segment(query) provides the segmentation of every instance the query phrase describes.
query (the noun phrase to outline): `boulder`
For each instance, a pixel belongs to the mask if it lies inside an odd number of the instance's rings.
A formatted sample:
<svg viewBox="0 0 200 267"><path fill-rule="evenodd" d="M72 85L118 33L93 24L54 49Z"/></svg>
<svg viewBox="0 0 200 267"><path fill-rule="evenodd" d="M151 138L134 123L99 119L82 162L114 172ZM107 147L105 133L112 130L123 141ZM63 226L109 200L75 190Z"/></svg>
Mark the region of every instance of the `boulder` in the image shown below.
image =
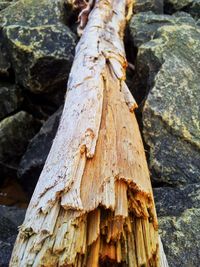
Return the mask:
<svg viewBox="0 0 200 267"><path fill-rule="evenodd" d="M49 25L55 25L61 22L63 22L64 18L63 1L57 0L20 0L16 1L13 1L12 5L11 5L0 13L0 18L1 18L0 22L3 27L7 26L18 25L28 27L33 27Z"/></svg>
<svg viewBox="0 0 200 267"><path fill-rule="evenodd" d="M172 16L166 15L157 15L150 12L144 12L133 17L130 24L130 31L133 48L138 51L136 61L132 87L135 97L139 101L142 118L142 131L147 151L147 155L154 188L155 201L157 208L160 231L166 255L170 266L177 267L198 267L200 260L199 248L200 233L199 229L200 217L199 201L200 185L200 160L199 153L200 149L199 126L200 79L200 71L199 67L200 57L200 30L191 16L183 12L178 12Z"/></svg>
<svg viewBox="0 0 200 267"><path fill-rule="evenodd" d="M135 0L134 7L134 13L146 12L147 11L154 11L152 12L157 13L159 14L163 13L163 0Z"/></svg>
<svg viewBox="0 0 200 267"><path fill-rule="evenodd" d="M144 12L134 15L131 20L129 24L129 29L131 37L130 41L134 47L138 48L143 44L153 39L157 32L159 28L165 25L183 25L181 24L191 25L195 27L196 23L194 19L188 14L184 12L178 12L171 16L172 15L159 15L152 13L154 12L148 11L150 12Z"/></svg>
<svg viewBox="0 0 200 267"><path fill-rule="evenodd" d="M35 0L20 0L11 5L0 13L0 22L3 34L3 42L5 46L13 68L15 73L16 82L25 88L35 93L47 92L55 90L61 90L66 87L67 78L73 59L76 37L63 22L63 12L59 0L43 0L39 1Z"/></svg>
<svg viewBox="0 0 200 267"><path fill-rule="evenodd" d="M40 174L49 152L58 127L59 122L63 107L61 107L45 122L37 135L30 142L26 152L23 156L19 166L18 172L18 176L26 191L31 196L38 180Z"/></svg>
<svg viewBox="0 0 200 267"><path fill-rule="evenodd" d="M33 118L33 116L23 111L21 111L11 116L6 118L0 122L0 171L1 179L6 176L11 176L15 175L20 160L25 151L28 144L31 138L36 134L40 127L40 123Z"/></svg>
<svg viewBox="0 0 200 267"><path fill-rule="evenodd" d="M190 13L193 17L197 19L200 18L200 0L164 0L164 8L166 13L171 14L177 11L184 11Z"/></svg>
<svg viewBox="0 0 200 267"><path fill-rule="evenodd" d="M200 184L191 184L183 187L175 188L166 187L160 188L155 188L154 193L157 210L159 221L160 232L162 239L166 255L168 260L169 266L178 267L199 267L200 257L199 251L200 245L200 231L199 227L200 221L200 197L199 199L200 191Z"/></svg>
<svg viewBox="0 0 200 267"><path fill-rule="evenodd" d="M150 146L150 166L153 171L156 180L174 184L179 184L200 182L200 161L199 152L200 148L199 129L200 111L199 113L200 79L200 70L198 66L200 59L200 36L200 32L197 28L187 25L182 25L178 26L165 26L161 27L156 38L140 47L138 59L138 64L143 64L147 66L149 73L147 80L150 90L143 111L143 120L144 128L143 132L146 143ZM159 70L155 68L160 65Z"/></svg>
<svg viewBox="0 0 200 267"><path fill-rule="evenodd" d="M15 85L7 83L0 82L0 120L1 120L18 109L22 103L23 99L23 97L20 89L15 86Z"/></svg>
<svg viewBox="0 0 200 267"><path fill-rule="evenodd" d="M16 207L0 206L0 266L3 267L7 267L9 264L9 262L13 247L18 231L17 229L19 225L21 225L24 219L25 215L25 209L20 209Z"/></svg>
<svg viewBox="0 0 200 267"><path fill-rule="evenodd" d="M200 58L200 31L193 23L180 23L155 27L155 32L151 34L150 40L138 46L138 52L136 66L136 73L135 82L137 94L143 94L143 99L146 99L142 113L143 119L143 133L144 139L149 149L149 163L154 183L161 184L181 185L191 183L199 183L200 179L200 161L199 152L200 148L199 129L200 111L199 113L200 79L200 70L199 66ZM154 23L156 15L152 15L152 20ZM146 27L144 31L149 27Z"/></svg>
<svg viewBox="0 0 200 267"><path fill-rule="evenodd" d="M157 15L152 12L145 12L134 15L129 24L130 40L132 50L137 52L139 47L143 44L153 39L157 32L162 26L167 25L190 25L195 27L196 23L194 19L188 14L184 12L178 12L172 16L168 15ZM132 77L132 85L129 87L134 95L138 103L142 102L145 98L149 90L154 82L154 74L158 72L161 63L154 60L153 55L151 59L154 62L152 66L152 70L148 70L149 67L144 64L139 64L136 59L136 64L134 80ZM151 73L150 78L148 75L150 71ZM142 65L142 68L139 66Z"/></svg>

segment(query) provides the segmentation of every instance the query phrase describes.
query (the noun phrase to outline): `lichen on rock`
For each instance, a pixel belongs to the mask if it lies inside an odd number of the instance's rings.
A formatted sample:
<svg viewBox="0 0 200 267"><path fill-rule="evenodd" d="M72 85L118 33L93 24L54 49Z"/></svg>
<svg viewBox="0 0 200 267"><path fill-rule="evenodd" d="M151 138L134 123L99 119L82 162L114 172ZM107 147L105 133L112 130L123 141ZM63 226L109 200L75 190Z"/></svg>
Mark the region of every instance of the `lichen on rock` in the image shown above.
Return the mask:
<svg viewBox="0 0 200 267"><path fill-rule="evenodd" d="M66 86L67 78L67 74L69 71L72 63L76 37L63 22L63 13L58 1L48 1L44 0L40 1L28 1L20 0L2 11L0 15L1 26L3 33L3 41L6 45L7 53L11 61L15 74L17 82L30 91L38 93L38 92L51 91Z"/></svg>
<svg viewBox="0 0 200 267"><path fill-rule="evenodd" d="M130 31L132 44L138 52L136 59L135 75L132 83L133 92L139 102L142 115L142 125L143 135L148 152L149 165L154 187L155 202L157 207L161 236L163 240L164 247L170 266L177 267L199 266L199 227L200 219L199 206L200 160L199 156L200 144L199 134L200 130L199 126L200 116L199 107L200 97L200 74L199 69L200 55L199 51L200 45L200 31L194 19L188 13L179 12L171 16L167 15L157 15L151 12L144 12L133 16L130 25Z"/></svg>
<svg viewBox="0 0 200 267"><path fill-rule="evenodd" d="M137 43L138 47L137 66L135 79L136 83L139 79L141 82L136 89L139 95L141 87L147 98L143 110L143 132L145 140L150 149L150 166L153 173L154 181L172 184L178 184L199 182L200 167L199 156L200 141L199 138L199 72L198 63L200 59L200 54L198 53L200 46L199 30L190 18L184 23L179 21L187 18L185 17L172 18L147 13L149 14L142 14L145 32L150 28L151 36L147 39L138 37L141 30L141 25L135 23L133 35L139 38ZM157 23L160 19L170 25L164 25Z"/></svg>
<svg viewBox="0 0 200 267"><path fill-rule="evenodd" d="M199 210L200 200L199 196L200 192L200 184L191 184L183 187L177 188L163 187L165 188L155 188L154 191L155 200L157 204L157 210L159 218L159 222L160 232L164 241L164 246L169 262L169 266L179 267L182 266L198 266L199 262L200 232L199 228L200 216L200 208Z"/></svg>

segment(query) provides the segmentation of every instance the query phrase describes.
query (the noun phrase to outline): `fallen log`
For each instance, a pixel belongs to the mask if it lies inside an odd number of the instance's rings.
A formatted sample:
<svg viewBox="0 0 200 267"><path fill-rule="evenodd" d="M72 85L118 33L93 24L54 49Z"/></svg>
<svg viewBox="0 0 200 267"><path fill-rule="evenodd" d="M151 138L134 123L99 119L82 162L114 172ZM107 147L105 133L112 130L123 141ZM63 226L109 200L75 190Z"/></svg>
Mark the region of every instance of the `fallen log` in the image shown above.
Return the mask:
<svg viewBox="0 0 200 267"><path fill-rule="evenodd" d="M155 267L167 265L158 234L158 225L151 185L149 174L142 142L134 111L137 105L125 83L127 63L124 50L123 39L126 20L127 4L126 0L96 0L90 14L82 36L76 48L76 53L69 80L65 104L58 131L28 208L24 222L20 229L14 248L9 267L43 266L47 267L60 266L85 266L89 267L102 266L127 266L134 267L151 266Z"/></svg>

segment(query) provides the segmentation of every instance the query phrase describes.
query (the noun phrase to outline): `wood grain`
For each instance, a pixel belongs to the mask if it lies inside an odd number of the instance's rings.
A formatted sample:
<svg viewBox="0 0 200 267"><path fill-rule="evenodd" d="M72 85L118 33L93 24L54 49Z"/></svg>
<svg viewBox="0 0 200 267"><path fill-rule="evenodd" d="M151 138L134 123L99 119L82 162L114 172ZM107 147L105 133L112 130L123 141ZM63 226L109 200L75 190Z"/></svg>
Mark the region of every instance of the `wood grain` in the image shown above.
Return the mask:
<svg viewBox="0 0 200 267"><path fill-rule="evenodd" d="M76 48L76 53L69 79L65 104L58 131L35 190L27 211L24 223L20 228L10 263L10 267L41 266L45 267L62 266L86 266L90 267L101 266L132 266L136 267L149 266L156 267L161 265L159 245L158 226L150 179L142 141L134 112L137 105L125 83L127 63L124 50L123 37L126 20L126 15L130 16L130 7L133 1L117 0L97 0L88 18L88 22L81 38Z"/></svg>

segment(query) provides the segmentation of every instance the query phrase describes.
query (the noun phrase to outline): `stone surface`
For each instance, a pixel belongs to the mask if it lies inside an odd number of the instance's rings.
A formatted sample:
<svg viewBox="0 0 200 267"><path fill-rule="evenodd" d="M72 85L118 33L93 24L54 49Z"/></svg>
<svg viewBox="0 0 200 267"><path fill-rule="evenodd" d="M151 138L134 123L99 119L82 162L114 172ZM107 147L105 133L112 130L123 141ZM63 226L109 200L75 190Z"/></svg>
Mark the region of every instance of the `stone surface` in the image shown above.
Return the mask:
<svg viewBox="0 0 200 267"><path fill-rule="evenodd" d="M163 13L163 0L135 0L134 7L134 13L146 12L147 11L153 11L155 13Z"/></svg>
<svg viewBox="0 0 200 267"><path fill-rule="evenodd" d="M59 5L60 1L55 0L27 1L21 0L11 5L0 13L0 21L3 33L3 41L6 47L13 68L15 72L16 81L25 88L33 92L43 92L62 89L66 86L67 78L73 58L75 43L75 36L66 25L62 23L63 13Z"/></svg>
<svg viewBox="0 0 200 267"><path fill-rule="evenodd" d="M20 160L30 140L36 133L39 129L40 123L34 119L31 115L23 111L18 112L18 113L6 118L0 122L0 170L1 180L5 176L14 175L18 166Z"/></svg>
<svg viewBox="0 0 200 267"><path fill-rule="evenodd" d="M3 267L8 267L9 261L12 251L13 246L16 238L17 232L17 227L22 224L25 214L25 209L21 209L14 207L12 207L0 206L0 266Z"/></svg>
<svg viewBox="0 0 200 267"><path fill-rule="evenodd" d="M28 147L26 152L21 160L18 172L18 175L24 187L30 196L33 192L35 186L47 157L50 149L58 127L59 121L62 111L62 106L58 111L51 116L44 124L37 135L32 139Z"/></svg>
<svg viewBox="0 0 200 267"><path fill-rule="evenodd" d="M160 27L164 26L165 25L183 25L181 24L191 25L195 27L196 23L194 19L188 14L184 12L178 12L175 14L171 16L172 15L159 15L152 13L154 12L148 11L150 12L144 12L134 15L131 20L129 24L132 45L137 48L141 45L153 39Z"/></svg>
<svg viewBox="0 0 200 267"><path fill-rule="evenodd" d="M160 230L165 250L170 266L177 267L198 267L200 260L200 232L199 228L200 222L200 200L199 196L200 190L200 146L199 129L200 113L199 107L200 99L200 70L199 66L200 58L200 30L191 16L183 12L178 12L172 16L166 15L156 15L149 11L135 15L132 19L130 25L130 31L132 39L132 46L137 52L135 68L135 73L132 86L134 95L140 104L142 116L142 129L148 157L154 187L154 192L160 226Z"/></svg>
<svg viewBox="0 0 200 267"><path fill-rule="evenodd" d="M178 12L172 16L168 15L157 15L152 12L145 12L134 15L129 24L130 40L131 46L133 50L137 51L139 47L154 38L161 26L170 25L190 25L196 27L196 23L194 19L188 14L184 12ZM140 62L136 61L136 67L135 76L130 87L129 87L134 95L139 104L144 99L148 92L154 82L154 76L158 71L160 67L161 63L159 60L155 60L155 58L151 53L149 60L153 62L146 66ZM148 74L151 73L151 75Z"/></svg>
<svg viewBox="0 0 200 267"><path fill-rule="evenodd" d="M4 82L0 82L0 120L1 120L5 117L19 108L23 100L23 97L20 89L15 86L15 85Z"/></svg>
<svg viewBox="0 0 200 267"><path fill-rule="evenodd" d="M142 93L143 97L147 98L143 110L143 133L146 144L150 147L149 159L150 167L153 177L155 183L166 183L175 185L200 182L200 161L199 152L200 148L199 129L199 119L200 114L199 110L200 94L200 70L199 66L200 56L200 31L195 25L182 22L184 23L161 26L156 29L149 42L145 42L139 46L136 67L136 82L135 84L138 95ZM155 21L155 15L152 15L152 21Z"/></svg>
<svg viewBox="0 0 200 267"><path fill-rule="evenodd" d="M0 4L0 11L8 7L11 3L11 1L8 1L4 0L6 1L1 1Z"/></svg>
<svg viewBox="0 0 200 267"><path fill-rule="evenodd" d="M178 188L171 188L167 187L159 188L154 189L154 193L157 209L159 219L160 233L162 238L165 251L170 266L177 267L198 267L200 260L200 227L199 229L200 221L200 185L192 184L187 186Z"/></svg>
<svg viewBox="0 0 200 267"><path fill-rule="evenodd" d="M164 1L165 5L165 12L166 12L170 14L177 11L184 11L190 13L193 17L197 19L200 18L200 0L166 0Z"/></svg>
<svg viewBox="0 0 200 267"><path fill-rule="evenodd" d="M0 22L3 27L8 26L15 25L35 27L39 26L50 25L54 25L58 23L63 22L63 18L62 1L58 0L18 0L19 1L14 1L12 2L16 2L10 6L5 10L3 10L0 14L0 18L1 18Z"/></svg>

